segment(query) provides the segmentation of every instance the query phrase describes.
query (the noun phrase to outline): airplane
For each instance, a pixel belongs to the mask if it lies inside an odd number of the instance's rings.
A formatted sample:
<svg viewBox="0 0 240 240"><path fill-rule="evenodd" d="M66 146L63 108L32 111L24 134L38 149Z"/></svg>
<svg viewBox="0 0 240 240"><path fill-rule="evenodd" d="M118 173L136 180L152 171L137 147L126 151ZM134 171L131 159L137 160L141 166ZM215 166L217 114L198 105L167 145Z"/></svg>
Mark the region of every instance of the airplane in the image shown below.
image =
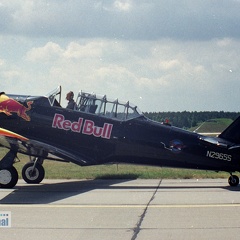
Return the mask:
<svg viewBox="0 0 240 240"><path fill-rule="evenodd" d="M85 166L116 163L123 163L147 165L162 167L194 169L229 172L228 182L230 186L237 186L240 178L232 173L240 171L240 116L217 137L209 137L172 126L167 122L161 123L149 119L134 105L129 102L122 102L117 99L113 100L108 99L106 95L101 96L96 94L81 91L77 94L75 109L69 109L61 106L61 85L51 92L45 96L31 96L0 93L0 145L9 150L0 162L0 188L12 188L18 183L18 173L14 165L17 161L17 153L29 155L30 160L22 169L22 177L27 183L38 184L44 179L45 173L43 165L44 160L71 162L81 166Z"/></svg>

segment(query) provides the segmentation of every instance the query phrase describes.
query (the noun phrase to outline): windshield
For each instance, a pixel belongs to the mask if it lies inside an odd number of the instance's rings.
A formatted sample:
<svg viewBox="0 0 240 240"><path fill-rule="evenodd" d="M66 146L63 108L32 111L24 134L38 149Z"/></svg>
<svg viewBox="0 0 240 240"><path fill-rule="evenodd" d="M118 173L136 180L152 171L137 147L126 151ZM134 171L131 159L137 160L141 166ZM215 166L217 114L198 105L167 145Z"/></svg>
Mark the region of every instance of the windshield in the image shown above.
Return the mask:
<svg viewBox="0 0 240 240"><path fill-rule="evenodd" d="M51 106L60 106L61 100L61 86L58 86L58 87L46 95L46 96L48 99ZM59 98L57 102L56 98L59 94Z"/></svg>
<svg viewBox="0 0 240 240"><path fill-rule="evenodd" d="M140 110L134 105L128 102L120 102L118 99L114 100L107 99L106 95L100 96L97 95L93 93L80 92L78 95L76 102L77 106L77 110L94 114L96 114L111 118L115 118L121 120L125 120L134 118L138 117L142 114Z"/></svg>

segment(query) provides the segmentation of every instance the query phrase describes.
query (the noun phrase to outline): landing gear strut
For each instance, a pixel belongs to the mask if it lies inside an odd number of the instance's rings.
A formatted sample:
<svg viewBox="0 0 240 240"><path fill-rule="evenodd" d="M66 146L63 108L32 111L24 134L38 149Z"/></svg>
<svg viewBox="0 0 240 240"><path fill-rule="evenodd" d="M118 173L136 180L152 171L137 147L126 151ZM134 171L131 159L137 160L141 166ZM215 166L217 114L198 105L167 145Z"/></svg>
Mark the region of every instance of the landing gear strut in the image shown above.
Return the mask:
<svg viewBox="0 0 240 240"><path fill-rule="evenodd" d="M42 165L42 163L41 159L37 158L36 157L33 161L26 163L22 169L22 177L25 181L27 183L34 184L38 184L43 180L45 175L45 171Z"/></svg>
<svg viewBox="0 0 240 240"><path fill-rule="evenodd" d="M229 185L233 187L234 187L238 186L239 182L239 177L235 175L232 175L232 173L228 180Z"/></svg>

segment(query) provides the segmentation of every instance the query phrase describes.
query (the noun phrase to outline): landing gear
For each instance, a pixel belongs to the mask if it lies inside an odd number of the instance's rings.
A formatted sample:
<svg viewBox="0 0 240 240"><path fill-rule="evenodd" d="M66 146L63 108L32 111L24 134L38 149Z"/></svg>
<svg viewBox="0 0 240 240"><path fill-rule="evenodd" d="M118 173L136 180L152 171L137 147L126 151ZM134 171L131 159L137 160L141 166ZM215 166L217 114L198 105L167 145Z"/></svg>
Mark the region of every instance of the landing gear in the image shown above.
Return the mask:
<svg viewBox="0 0 240 240"><path fill-rule="evenodd" d="M15 167L13 167L13 165L17 156L17 152L10 150L2 159L0 162L0 188L12 188L17 184L18 180L18 173Z"/></svg>
<svg viewBox="0 0 240 240"><path fill-rule="evenodd" d="M40 163L37 162L37 160L34 162L30 162L24 165L23 169L22 170L22 178L26 181L24 182L34 184L38 184L44 179L45 173L45 171L43 167Z"/></svg>
<svg viewBox="0 0 240 240"><path fill-rule="evenodd" d="M17 184L18 180L18 173L15 167L12 166L12 167L4 169L0 169L0 188L12 188Z"/></svg>
<svg viewBox="0 0 240 240"><path fill-rule="evenodd" d="M229 185L233 187L234 187L238 186L239 182L239 177L235 175L231 175L228 180Z"/></svg>

